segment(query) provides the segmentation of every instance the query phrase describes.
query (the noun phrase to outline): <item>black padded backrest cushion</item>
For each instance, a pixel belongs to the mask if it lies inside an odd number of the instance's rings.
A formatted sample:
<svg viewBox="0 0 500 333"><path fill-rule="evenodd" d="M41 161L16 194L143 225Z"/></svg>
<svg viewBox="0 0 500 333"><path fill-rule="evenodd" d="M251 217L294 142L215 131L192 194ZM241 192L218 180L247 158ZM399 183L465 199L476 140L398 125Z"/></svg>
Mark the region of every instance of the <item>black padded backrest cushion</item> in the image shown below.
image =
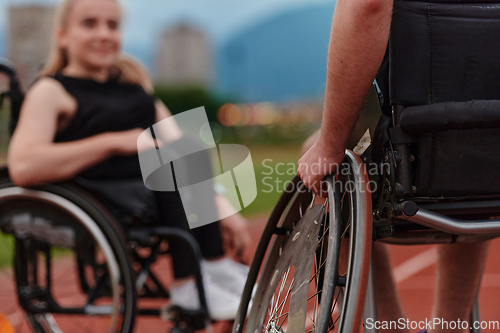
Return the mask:
<svg viewBox="0 0 500 333"><path fill-rule="evenodd" d="M463 102L475 99L488 100L500 100L500 3L468 3L434 2L395 0L389 45L390 70L389 75L391 104L408 105L422 105L452 101Z"/></svg>
<svg viewBox="0 0 500 333"><path fill-rule="evenodd" d="M431 105L415 106L406 107L401 114L400 119L400 127L407 133L411 134L432 133L453 130L459 130L496 128L500 128L500 100L473 100L466 102L454 102L436 103Z"/></svg>

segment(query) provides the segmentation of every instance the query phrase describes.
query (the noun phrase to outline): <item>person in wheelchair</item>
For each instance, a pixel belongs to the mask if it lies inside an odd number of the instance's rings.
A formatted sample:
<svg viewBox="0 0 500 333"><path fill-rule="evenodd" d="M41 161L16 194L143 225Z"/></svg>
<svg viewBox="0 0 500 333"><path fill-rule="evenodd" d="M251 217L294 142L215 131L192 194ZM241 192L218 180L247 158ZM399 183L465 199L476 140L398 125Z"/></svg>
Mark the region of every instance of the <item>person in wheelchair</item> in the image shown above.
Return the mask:
<svg viewBox="0 0 500 333"><path fill-rule="evenodd" d="M98 190L103 183L135 183L145 190L139 164L137 142L139 134L157 122L170 116L170 112L163 103L152 98L153 88L149 76L139 63L121 54L120 7L117 0L66 0L60 5L53 44L50 57L39 78L30 88L21 109L20 117L9 147L8 162L10 177L16 185L26 187L78 178L79 182L91 190ZM225 256L219 222L191 230L198 242L205 260L202 264L209 313L213 319L234 319L246 278L247 267ZM190 259L182 245L173 240L168 243L172 255L175 280L170 289L171 303L187 309L197 309L199 305ZM162 224L190 231L179 192L151 192L147 194L158 210L159 219ZM242 248L249 242L239 215L225 222ZM182 133L174 126L162 135L161 140L174 142L182 139ZM224 198L217 197L217 208L214 201L213 209L232 209ZM115 196L120 198L121 192L115 188Z"/></svg>
<svg viewBox="0 0 500 333"><path fill-rule="evenodd" d="M355 1L339 1L336 6L329 48L325 102L322 127L319 132L307 140L303 148L304 154L298 162L298 174L306 186L314 192L321 194L323 178L327 175L335 172L335 168L343 163L347 140L358 118L373 80L383 69L380 64L388 66L385 59L388 43L391 28L391 18L393 14L393 0L357 0ZM432 317L450 321L468 321L484 268L490 243L489 241L467 243L437 244L436 293ZM396 321L405 316L394 285L387 249L383 243L375 242L373 246L377 302L377 314L380 321ZM384 117L390 120L391 111L386 92L386 106L390 108ZM449 43L441 42L451 49L459 46ZM464 332L458 328L447 332ZM311 167L320 162L321 168ZM436 328L431 332L440 332L441 328ZM447 172L454 173L450 166ZM482 97L478 99L499 99ZM439 14L446 13L443 8ZM458 87L457 93L463 93ZM397 331L410 331L406 329ZM402 21L397 23L404 25Z"/></svg>

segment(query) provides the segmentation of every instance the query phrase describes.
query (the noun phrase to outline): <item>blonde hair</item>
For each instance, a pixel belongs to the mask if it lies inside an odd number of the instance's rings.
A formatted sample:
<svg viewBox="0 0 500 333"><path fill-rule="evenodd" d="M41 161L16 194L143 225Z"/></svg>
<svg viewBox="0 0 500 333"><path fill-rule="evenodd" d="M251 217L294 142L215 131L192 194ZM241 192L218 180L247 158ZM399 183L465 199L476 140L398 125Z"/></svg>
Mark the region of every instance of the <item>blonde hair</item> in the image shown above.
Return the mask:
<svg viewBox="0 0 500 333"><path fill-rule="evenodd" d="M40 76L49 76L54 75L64 69L68 64L68 57L65 50L59 47L57 39L57 29L66 29L68 25L68 17L77 0L64 0L62 4L58 7L55 18L55 22L51 48L47 62L40 72ZM152 84L151 79L146 69L135 59L128 55L121 54L118 59L117 63L110 69L110 77L118 78L120 82L124 83L141 85L148 92L152 91ZM118 0L111 0L116 2L119 6Z"/></svg>

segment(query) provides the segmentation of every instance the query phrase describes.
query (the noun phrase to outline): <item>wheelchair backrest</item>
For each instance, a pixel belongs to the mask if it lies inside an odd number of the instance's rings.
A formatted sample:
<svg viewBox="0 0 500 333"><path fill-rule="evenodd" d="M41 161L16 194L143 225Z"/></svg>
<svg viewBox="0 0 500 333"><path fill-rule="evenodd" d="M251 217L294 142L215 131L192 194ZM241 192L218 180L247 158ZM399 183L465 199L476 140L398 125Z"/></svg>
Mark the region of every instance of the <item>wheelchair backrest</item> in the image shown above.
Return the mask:
<svg viewBox="0 0 500 333"><path fill-rule="evenodd" d="M434 1L417 1L395 0L389 47L390 71L390 99L392 105L422 105L452 101L459 102L474 100L500 100L500 3L452 2L448 0Z"/></svg>
<svg viewBox="0 0 500 333"><path fill-rule="evenodd" d="M500 196L500 184L495 180L500 179L500 155L496 152L500 138L500 2L470 2L446 0L433 1L405 0L395 0L387 57L389 63L388 77L390 102L393 112L393 126L390 130L390 136L394 149L402 159L397 168L397 190L399 198L418 197L447 197Z"/></svg>

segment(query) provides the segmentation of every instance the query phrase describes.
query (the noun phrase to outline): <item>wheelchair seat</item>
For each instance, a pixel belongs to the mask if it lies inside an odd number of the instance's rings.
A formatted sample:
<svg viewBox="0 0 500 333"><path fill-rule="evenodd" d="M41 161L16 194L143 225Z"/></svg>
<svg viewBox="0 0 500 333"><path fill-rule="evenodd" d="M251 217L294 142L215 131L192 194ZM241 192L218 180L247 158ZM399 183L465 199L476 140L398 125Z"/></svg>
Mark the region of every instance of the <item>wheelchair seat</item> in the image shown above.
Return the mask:
<svg viewBox="0 0 500 333"><path fill-rule="evenodd" d="M126 230L131 226L151 226L159 224L158 208L152 191L145 187L142 179L97 180L90 180L80 177L76 177L73 182L87 191L97 198L111 213Z"/></svg>

